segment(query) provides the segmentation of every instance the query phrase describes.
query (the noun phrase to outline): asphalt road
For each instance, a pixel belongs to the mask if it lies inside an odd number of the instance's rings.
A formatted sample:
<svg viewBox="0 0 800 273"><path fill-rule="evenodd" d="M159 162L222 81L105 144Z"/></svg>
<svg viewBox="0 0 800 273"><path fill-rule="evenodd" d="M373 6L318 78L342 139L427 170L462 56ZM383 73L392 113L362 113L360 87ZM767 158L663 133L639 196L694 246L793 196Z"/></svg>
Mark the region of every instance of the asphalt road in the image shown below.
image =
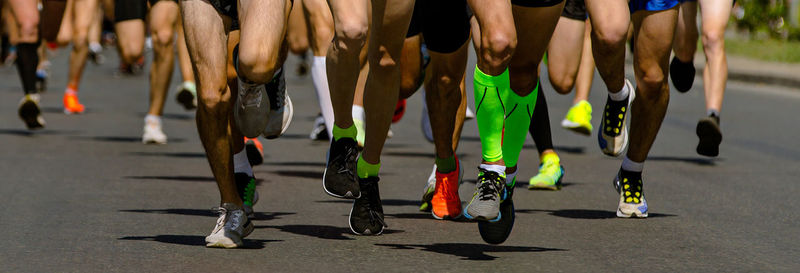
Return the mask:
<svg viewBox="0 0 800 273"><path fill-rule="evenodd" d="M159 147L139 143L148 96L147 76L115 77L116 56L108 49L104 66L88 65L79 96L88 109L84 115L68 116L61 113L61 91L66 81L66 50L54 58L49 92L42 95L47 129L29 133L15 114L21 91L14 67L0 69L0 216L0 272L169 272L296 272L523 271L606 272L610 271L677 272L797 272L800 268L800 198L800 147L797 143L800 90L730 82L722 117L724 136L720 157L712 159L695 154L695 124L704 113L701 77L688 94L672 93L669 111L645 167L645 187L650 207L650 218L643 220L614 218L618 197L611 184L622 159L602 156L594 137L581 137L558 127L572 97L556 95L545 81L555 142L566 170L565 187L559 192L516 190L517 219L512 235L503 245L486 245L479 237L476 223L437 221L417 210L419 195L433 163L433 145L424 140L420 130L421 95L410 98L405 118L393 126L394 138L388 140L384 151L381 189L389 230L380 237L361 237L350 234L347 218L351 202L328 197L320 186L328 143L309 140L307 136L318 110L310 78L289 73L288 83L295 106L295 118L287 134L275 141L265 141L266 163L255 168L261 200L257 205L256 231L247 238L244 250L205 249L203 239L212 229L216 219L210 208L219 204L218 193L196 132L194 114L181 109L170 92L163 124L170 143ZM463 201L472 193L480 155L476 123L466 123L459 154L466 169L466 182L460 190ZM521 156L519 178L524 182L537 172L538 159L531 141ZM596 81L590 101L595 106L595 128L606 96L602 84ZM291 59L286 68L294 72L297 59Z"/></svg>

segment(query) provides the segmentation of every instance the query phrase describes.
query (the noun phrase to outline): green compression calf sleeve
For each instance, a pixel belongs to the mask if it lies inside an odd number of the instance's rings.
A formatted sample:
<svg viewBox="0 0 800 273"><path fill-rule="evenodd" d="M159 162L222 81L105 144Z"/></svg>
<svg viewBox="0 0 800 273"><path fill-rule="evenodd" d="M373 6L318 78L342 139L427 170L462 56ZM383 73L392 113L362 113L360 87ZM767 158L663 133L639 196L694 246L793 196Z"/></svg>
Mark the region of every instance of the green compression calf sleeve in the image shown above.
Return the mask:
<svg viewBox="0 0 800 273"><path fill-rule="evenodd" d="M505 108L501 94L503 89L510 89L509 76L508 70L497 76L491 76L484 73L476 66L474 74L474 89L476 104L476 116L482 148L482 159L489 162L495 162L503 159L502 140Z"/></svg>
<svg viewBox="0 0 800 273"><path fill-rule="evenodd" d="M509 88L504 90L505 94L501 93L503 97L506 108L504 133L502 147L502 153L504 162L507 167L512 167L516 166L518 161L521 150L526 139L529 127L539 91L539 84L537 81L537 85L532 92L524 97L519 96Z"/></svg>

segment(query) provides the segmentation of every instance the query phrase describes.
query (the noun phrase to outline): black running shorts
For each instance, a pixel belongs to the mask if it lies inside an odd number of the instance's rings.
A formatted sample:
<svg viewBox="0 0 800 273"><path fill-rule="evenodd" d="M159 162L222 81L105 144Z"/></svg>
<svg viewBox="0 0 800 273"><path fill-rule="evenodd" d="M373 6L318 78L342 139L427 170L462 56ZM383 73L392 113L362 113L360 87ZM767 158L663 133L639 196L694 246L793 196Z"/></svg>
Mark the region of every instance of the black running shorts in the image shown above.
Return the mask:
<svg viewBox="0 0 800 273"><path fill-rule="evenodd" d="M470 16L467 5L466 0L422 0L416 1L412 18L407 35L408 38L422 33L427 49L439 53L450 53L454 52L460 48L469 40L470 34Z"/></svg>
<svg viewBox="0 0 800 273"><path fill-rule="evenodd" d="M124 21L129 20L145 20L146 16L148 12L148 6L148 1L151 7L159 1L164 1L162 0L115 0L114 6L114 10L115 14L114 19L115 23ZM174 1L177 3L177 0L171 0Z"/></svg>
<svg viewBox="0 0 800 273"><path fill-rule="evenodd" d="M584 0L565 0L565 5L561 16L567 18L576 20L585 21L588 17Z"/></svg>
<svg viewBox="0 0 800 273"><path fill-rule="evenodd" d="M511 3L514 5L526 7L550 7L559 4L565 0L511 0Z"/></svg>

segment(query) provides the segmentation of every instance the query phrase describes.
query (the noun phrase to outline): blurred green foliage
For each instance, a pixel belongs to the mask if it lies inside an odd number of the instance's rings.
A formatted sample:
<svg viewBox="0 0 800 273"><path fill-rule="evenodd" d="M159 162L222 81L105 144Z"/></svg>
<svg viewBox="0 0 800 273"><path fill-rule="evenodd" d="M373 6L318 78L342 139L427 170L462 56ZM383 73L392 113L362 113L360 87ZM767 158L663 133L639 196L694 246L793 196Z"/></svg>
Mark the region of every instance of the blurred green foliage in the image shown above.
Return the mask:
<svg viewBox="0 0 800 273"><path fill-rule="evenodd" d="M738 0L736 9L734 12L734 21L737 28L748 32L751 38L759 39L760 37L765 35L771 38L783 40L800 40L800 28L794 27L788 22L789 8L786 0Z"/></svg>

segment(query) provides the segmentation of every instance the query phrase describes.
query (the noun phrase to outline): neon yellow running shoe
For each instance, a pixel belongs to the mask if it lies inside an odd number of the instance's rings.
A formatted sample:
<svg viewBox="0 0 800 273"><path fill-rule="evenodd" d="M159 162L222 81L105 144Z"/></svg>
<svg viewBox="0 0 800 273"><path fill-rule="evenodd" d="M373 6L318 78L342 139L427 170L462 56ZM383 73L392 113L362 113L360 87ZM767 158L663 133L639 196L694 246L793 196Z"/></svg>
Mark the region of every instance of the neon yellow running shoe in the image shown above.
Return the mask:
<svg viewBox="0 0 800 273"><path fill-rule="evenodd" d="M564 167L560 165L560 158L554 153L547 153L542 157L539 172L537 175L530 179L528 188L532 190L534 189L553 190L560 190L562 186L562 179L565 173Z"/></svg>
<svg viewBox="0 0 800 273"><path fill-rule="evenodd" d="M585 100L582 100L571 107L568 112L561 124L563 128L565 128L574 132L588 136L590 136L593 128L591 124L592 112L592 108L590 103Z"/></svg>

